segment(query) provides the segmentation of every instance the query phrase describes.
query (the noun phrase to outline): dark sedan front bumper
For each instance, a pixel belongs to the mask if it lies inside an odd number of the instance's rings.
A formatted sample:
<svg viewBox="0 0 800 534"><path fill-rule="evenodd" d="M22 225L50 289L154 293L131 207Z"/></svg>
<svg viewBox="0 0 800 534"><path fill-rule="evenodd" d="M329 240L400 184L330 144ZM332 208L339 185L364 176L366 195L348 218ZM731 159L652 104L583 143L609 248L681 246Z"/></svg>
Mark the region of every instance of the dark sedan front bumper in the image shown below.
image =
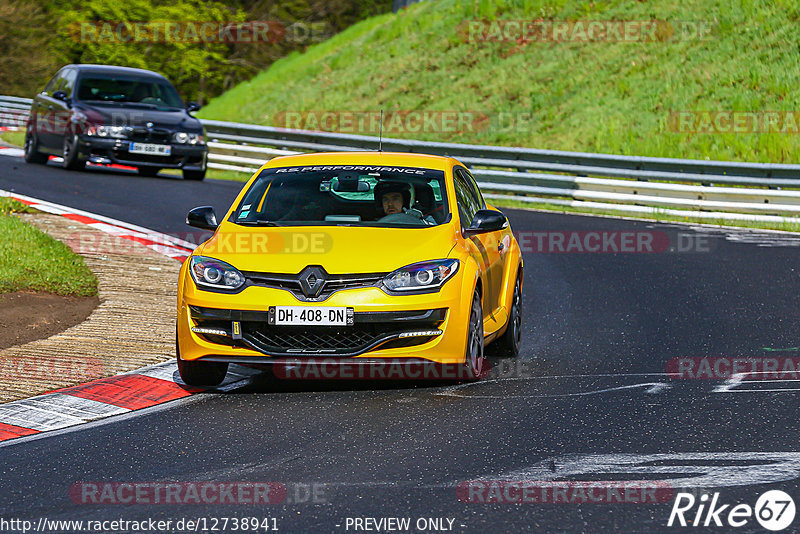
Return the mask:
<svg viewBox="0 0 800 534"><path fill-rule="evenodd" d="M104 138L82 134L79 138L79 157L84 160L138 167L150 167L166 169L180 169L201 171L206 169L208 150L207 145L194 145L170 143L171 152L169 156L129 153L130 139Z"/></svg>

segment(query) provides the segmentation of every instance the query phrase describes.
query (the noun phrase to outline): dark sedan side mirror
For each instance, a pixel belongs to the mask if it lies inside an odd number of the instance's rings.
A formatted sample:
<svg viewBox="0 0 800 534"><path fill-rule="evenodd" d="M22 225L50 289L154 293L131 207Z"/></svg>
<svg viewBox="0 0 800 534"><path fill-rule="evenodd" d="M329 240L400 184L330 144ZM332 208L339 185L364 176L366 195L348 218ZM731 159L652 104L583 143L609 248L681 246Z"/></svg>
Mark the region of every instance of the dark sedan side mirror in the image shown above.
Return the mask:
<svg viewBox="0 0 800 534"><path fill-rule="evenodd" d="M469 227L463 231L464 238L479 234L502 230L508 226L508 221L504 214L498 211L484 209L476 212Z"/></svg>
<svg viewBox="0 0 800 534"><path fill-rule="evenodd" d="M189 211L186 220L187 224L193 227L214 231L218 226L214 209L210 206L203 206L201 207L197 207Z"/></svg>
<svg viewBox="0 0 800 534"><path fill-rule="evenodd" d="M66 92L62 90L58 90L53 93L52 97L55 99L66 102L69 100Z"/></svg>
<svg viewBox="0 0 800 534"><path fill-rule="evenodd" d="M195 102L190 102L186 104L186 110L189 112L194 112L200 110L202 106L199 103Z"/></svg>

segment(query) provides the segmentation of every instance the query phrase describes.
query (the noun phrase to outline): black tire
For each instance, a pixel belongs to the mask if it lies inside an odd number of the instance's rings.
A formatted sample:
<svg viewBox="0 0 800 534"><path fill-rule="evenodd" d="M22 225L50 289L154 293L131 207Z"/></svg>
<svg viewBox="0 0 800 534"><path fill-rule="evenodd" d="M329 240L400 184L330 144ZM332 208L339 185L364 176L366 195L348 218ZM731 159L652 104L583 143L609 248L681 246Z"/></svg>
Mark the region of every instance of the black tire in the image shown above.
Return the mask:
<svg viewBox="0 0 800 534"><path fill-rule="evenodd" d="M483 376L486 363L484 356L484 340L482 306L480 295L476 292L473 297L467 336L467 344L465 354L465 361L463 365L463 374L462 378L469 380L478 380Z"/></svg>
<svg viewBox="0 0 800 534"><path fill-rule="evenodd" d="M200 181L204 180L206 172L205 170L198 171L192 170L183 170L183 176L185 180Z"/></svg>
<svg viewBox="0 0 800 534"><path fill-rule="evenodd" d="M521 282L518 277L515 284L512 305L509 314L508 325L503 335L498 338L487 347L487 351L493 356L502 357L519 357L521 340L522 308Z"/></svg>
<svg viewBox="0 0 800 534"><path fill-rule="evenodd" d="M38 164L46 164L48 160L49 156L38 151L38 139L35 132L28 130L26 133L24 144L24 158L27 163Z"/></svg>
<svg viewBox="0 0 800 534"><path fill-rule="evenodd" d="M180 377L185 384L192 386L210 387L219 385L224 381L228 368L229 364L224 362L188 361L181 359L181 354L176 331L176 345L177 365Z"/></svg>
<svg viewBox="0 0 800 534"><path fill-rule="evenodd" d="M77 147L78 141L78 137L75 135L66 135L62 147L62 168L69 170L81 170L85 169L86 161L80 159L79 156Z"/></svg>
<svg viewBox="0 0 800 534"><path fill-rule="evenodd" d="M153 167L138 167L137 170L139 175L147 177L155 177L161 169Z"/></svg>

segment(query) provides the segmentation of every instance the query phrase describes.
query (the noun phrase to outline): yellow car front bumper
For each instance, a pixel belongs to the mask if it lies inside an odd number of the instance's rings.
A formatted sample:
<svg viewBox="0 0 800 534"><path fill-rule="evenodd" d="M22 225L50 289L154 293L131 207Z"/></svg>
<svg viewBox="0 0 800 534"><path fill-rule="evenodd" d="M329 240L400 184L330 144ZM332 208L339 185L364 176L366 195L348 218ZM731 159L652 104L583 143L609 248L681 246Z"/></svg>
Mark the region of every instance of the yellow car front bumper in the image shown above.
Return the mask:
<svg viewBox="0 0 800 534"><path fill-rule="evenodd" d="M436 293L391 296L378 287L340 290L321 302L303 302L287 290L256 286L250 286L235 294L198 289L188 272L183 274L177 322L177 334L180 358L186 360L202 359L246 363L269 363L280 358L331 357L356 361L360 359L410 358L449 364L463 363L466 351L467 329L475 282L463 272L459 272ZM287 327L270 325L268 311L271 306L348 307L354 310L353 326L336 327ZM212 330L226 331L225 335L196 332L192 328Z"/></svg>

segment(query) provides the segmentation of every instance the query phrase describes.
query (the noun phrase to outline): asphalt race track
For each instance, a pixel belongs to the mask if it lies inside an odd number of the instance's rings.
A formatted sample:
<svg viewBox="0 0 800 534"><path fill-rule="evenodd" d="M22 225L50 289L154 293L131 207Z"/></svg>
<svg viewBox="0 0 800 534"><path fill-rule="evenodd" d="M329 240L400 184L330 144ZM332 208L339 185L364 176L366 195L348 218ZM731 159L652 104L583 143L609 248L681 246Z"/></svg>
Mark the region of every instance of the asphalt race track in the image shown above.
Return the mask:
<svg viewBox="0 0 800 534"><path fill-rule="evenodd" d="M126 416L0 445L0 510L4 517L88 520L121 518L125 520L240 517L274 518L283 532L358 532L354 518L410 518L412 528L421 517L426 531L481 532L640 532L703 531L703 527L666 527L674 498L655 502L479 502L486 493L465 499L459 488L469 481L658 481L676 491L719 494L719 503L754 505L763 491L775 489L798 495L800 470L797 373L727 379L722 373L735 358L777 358L781 369L800 358L800 239L778 234L717 230L614 219L505 210L525 245L523 348L519 360L493 360L489 379L471 384L335 381L288 382L263 373L232 392L202 394ZM0 157L0 188L112 217L167 233L189 232L183 221L190 207L210 204L223 213L243 184L223 181L188 182L167 177L147 178L120 171L68 172L54 166L27 166L20 157ZM276 482L286 487L286 500L271 505L143 504L76 504L73 484L91 482ZM645 232L664 246L659 252L549 252L553 235L584 236L586 232ZM702 359L723 363L713 376L688 371L678 378L675 367ZM763 531L754 518L736 532ZM685 517L694 519L697 506Z"/></svg>

